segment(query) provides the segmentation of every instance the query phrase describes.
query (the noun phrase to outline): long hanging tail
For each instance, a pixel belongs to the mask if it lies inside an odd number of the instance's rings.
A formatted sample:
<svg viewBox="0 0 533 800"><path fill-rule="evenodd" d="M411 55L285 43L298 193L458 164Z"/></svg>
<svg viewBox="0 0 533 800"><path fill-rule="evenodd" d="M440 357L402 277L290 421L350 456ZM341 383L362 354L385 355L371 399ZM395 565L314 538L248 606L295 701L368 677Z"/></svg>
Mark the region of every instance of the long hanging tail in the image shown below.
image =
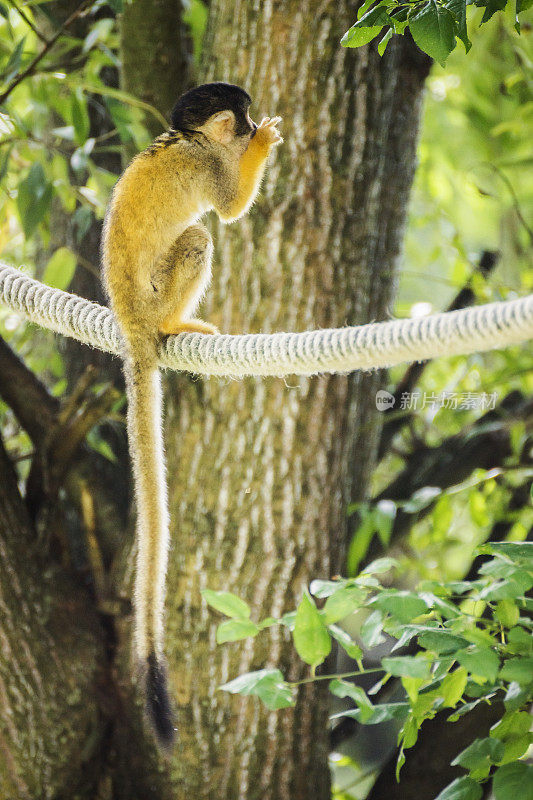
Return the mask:
<svg viewBox="0 0 533 800"><path fill-rule="evenodd" d="M147 343L141 345L131 345L124 363L128 401L128 435L133 464L134 481L137 506L137 561L134 602L135 610L135 636L137 655L146 675L146 698L147 710L160 744L168 748L173 743L174 731L163 659L165 583L169 537L169 522L162 426L162 394L161 381L154 348Z"/></svg>

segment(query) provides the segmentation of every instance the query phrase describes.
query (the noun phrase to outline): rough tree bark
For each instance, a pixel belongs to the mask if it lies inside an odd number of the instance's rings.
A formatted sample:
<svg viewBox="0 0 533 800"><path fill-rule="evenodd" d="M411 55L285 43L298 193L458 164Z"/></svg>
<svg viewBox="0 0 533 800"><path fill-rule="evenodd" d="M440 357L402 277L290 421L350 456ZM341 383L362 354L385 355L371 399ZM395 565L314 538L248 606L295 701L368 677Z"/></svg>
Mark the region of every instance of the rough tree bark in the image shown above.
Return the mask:
<svg viewBox="0 0 533 800"><path fill-rule="evenodd" d="M327 577L339 571L345 538L346 501L364 496L375 460L379 429L374 400L379 374L290 380L192 381L184 376L168 378L167 442L172 520L172 542L168 588L167 645L171 681L178 704L179 743L171 772L176 797L279 800L330 797L327 757L327 700L324 691L308 684L301 692L297 708L268 714L255 702L217 692L217 686L239 673L279 664L293 681L304 676L302 667L278 631L242 645L215 646L216 619L201 602L201 588L227 589L247 598L255 616L278 615L298 602L303 587L314 577ZM253 114L282 114L285 140L268 172L262 196L251 216L227 229L212 221L217 245L213 281L203 314L226 332L294 330L359 323L388 317L414 164L421 94L428 63L404 40L392 41L383 60L370 48L350 52L338 46L341 36L353 20L354 10L345 2L246 3L217 0L211 3L203 78L226 80L244 85L254 97Z"/></svg>
<svg viewBox="0 0 533 800"><path fill-rule="evenodd" d="M68 578L63 570L44 562L42 545L37 539L24 502L19 493L15 473L0 439L0 631L2 654L0 661L0 797L12 800L47 800L58 797L69 786L79 786L80 772L94 756L94 748L89 745L97 734L101 718L99 709L98 674L104 659L98 620L84 589ZM72 620L76 620L76 631L73 637Z"/></svg>
<svg viewBox="0 0 533 800"><path fill-rule="evenodd" d="M188 88L191 65L191 46L182 21L183 5L181 0L138 0L133 3L125 4L121 18L121 84L125 90L156 107L168 119L178 95ZM152 118L145 120L154 136L161 134L159 123Z"/></svg>

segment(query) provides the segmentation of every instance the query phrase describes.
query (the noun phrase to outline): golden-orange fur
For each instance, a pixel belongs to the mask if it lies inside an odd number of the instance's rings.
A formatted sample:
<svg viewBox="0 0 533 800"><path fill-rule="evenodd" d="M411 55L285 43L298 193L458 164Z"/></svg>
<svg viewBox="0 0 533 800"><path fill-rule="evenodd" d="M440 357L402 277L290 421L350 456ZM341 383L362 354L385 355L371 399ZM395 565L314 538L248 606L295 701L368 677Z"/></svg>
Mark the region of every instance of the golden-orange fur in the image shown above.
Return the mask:
<svg viewBox="0 0 533 800"><path fill-rule="evenodd" d="M133 160L116 185L106 215L102 247L104 281L125 343L125 372L128 401L128 430L137 504L137 567L135 589L135 628L136 650L139 661L148 665L148 699L160 741L169 743L174 732L168 711L163 669L163 618L169 529L163 446L161 388L157 359L157 344L161 335L185 332L215 333L213 325L191 317L210 280L213 245L208 231L198 220L212 208L227 223L246 213L257 195L269 151L281 140L276 125L280 118L264 119L257 129L250 119L246 134L238 136L235 111L230 108L214 113L197 129L184 132L171 130Z"/></svg>

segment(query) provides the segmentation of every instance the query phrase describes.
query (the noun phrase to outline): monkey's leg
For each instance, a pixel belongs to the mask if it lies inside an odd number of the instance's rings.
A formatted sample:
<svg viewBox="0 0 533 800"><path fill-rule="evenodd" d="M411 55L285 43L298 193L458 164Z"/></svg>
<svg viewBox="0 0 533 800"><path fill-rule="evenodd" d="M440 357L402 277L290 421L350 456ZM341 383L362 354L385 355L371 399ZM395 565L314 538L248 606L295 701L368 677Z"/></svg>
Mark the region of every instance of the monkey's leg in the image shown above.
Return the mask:
<svg viewBox="0 0 533 800"><path fill-rule="evenodd" d="M165 335L185 332L216 333L217 329L208 323L190 317L196 307L210 280L213 247L210 234L203 225L193 225L186 229L176 241L158 268L153 283L155 290L163 295L158 298L164 314L159 325L159 331Z"/></svg>

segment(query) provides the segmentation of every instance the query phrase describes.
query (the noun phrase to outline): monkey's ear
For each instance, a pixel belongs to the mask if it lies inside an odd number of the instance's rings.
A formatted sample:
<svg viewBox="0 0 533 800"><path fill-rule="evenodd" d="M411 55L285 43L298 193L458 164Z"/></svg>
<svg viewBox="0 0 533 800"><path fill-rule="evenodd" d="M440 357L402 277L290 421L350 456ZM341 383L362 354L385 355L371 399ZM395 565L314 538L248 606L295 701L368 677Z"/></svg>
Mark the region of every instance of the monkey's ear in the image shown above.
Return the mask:
<svg viewBox="0 0 533 800"><path fill-rule="evenodd" d="M228 144L234 138L235 132L235 117L234 112L228 109L215 114L202 126L202 130L209 136L216 141L222 144Z"/></svg>

